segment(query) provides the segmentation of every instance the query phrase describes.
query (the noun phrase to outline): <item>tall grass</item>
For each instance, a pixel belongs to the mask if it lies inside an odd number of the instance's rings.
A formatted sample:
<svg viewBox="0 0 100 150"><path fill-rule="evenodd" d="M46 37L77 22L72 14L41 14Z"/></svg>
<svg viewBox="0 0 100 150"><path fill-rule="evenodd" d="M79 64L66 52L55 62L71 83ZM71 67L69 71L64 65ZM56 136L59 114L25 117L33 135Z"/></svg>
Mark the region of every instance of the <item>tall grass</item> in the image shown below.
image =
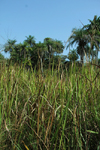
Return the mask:
<svg viewBox="0 0 100 150"><path fill-rule="evenodd" d="M99 150L100 140L100 87L100 83L99 68L90 65L82 67L79 71L74 65L69 71L59 70L44 70L44 77L40 71L33 70L29 71L22 67L14 66L10 65L9 67L3 66L0 70L0 149L5 150L35 150L33 149L42 150L50 150L54 149L64 150Z"/></svg>

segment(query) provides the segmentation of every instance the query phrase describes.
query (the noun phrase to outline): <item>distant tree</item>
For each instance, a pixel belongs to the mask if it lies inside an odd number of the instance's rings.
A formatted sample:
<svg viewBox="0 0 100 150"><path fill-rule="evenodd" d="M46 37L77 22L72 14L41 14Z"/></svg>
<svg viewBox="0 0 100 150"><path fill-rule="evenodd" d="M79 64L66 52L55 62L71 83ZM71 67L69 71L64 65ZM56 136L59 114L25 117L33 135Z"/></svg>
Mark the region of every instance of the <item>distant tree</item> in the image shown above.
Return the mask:
<svg viewBox="0 0 100 150"><path fill-rule="evenodd" d="M29 35L28 37L26 36L27 39L24 41L30 45L30 47L34 47L36 43L35 38L34 36Z"/></svg>
<svg viewBox="0 0 100 150"><path fill-rule="evenodd" d="M16 44L16 40L8 40L7 44L5 44L5 52L10 52L10 61L11 59L13 63L23 64L22 63L27 65L28 67L28 63L31 62L33 68L38 66L38 62L40 62L41 73L42 72L43 74L43 64L45 63L44 67L45 66L47 67L51 60L51 64L54 61L56 63L58 62L54 60L56 60L60 59L60 58L59 54L63 52L63 45L61 41L50 39L52 38L45 38L43 43L39 42L40 43L35 43L35 39L34 36L29 35L29 36L25 38L27 39L22 43ZM62 59L61 57L61 61L62 61L64 57Z"/></svg>
<svg viewBox="0 0 100 150"><path fill-rule="evenodd" d="M12 40L8 39L7 43L4 44L4 51L5 53L9 52L10 54L10 60L7 60L7 62L10 62L11 59L14 60L13 56L16 56L15 51L15 47L16 43L15 45L16 41L17 40Z"/></svg>
<svg viewBox="0 0 100 150"><path fill-rule="evenodd" d="M29 44L25 41L24 40L23 44L20 44L20 47L21 57L23 54L24 60L29 58L30 54L30 49L31 49Z"/></svg>
<svg viewBox="0 0 100 150"><path fill-rule="evenodd" d="M43 74L43 60L45 57L46 50L46 46L45 43L42 43L40 42L36 44L37 54L38 52L38 57L40 61L41 71Z"/></svg>
<svg viewBox="0 0 100 150"><path fill-rule="evenodd" d="M0 60L4 60L5 58L3 57L5 56L0 53Z"/></svg>
<svg viewBox="0 0 100 150"><path fill-rule="evenodd" d="M62 42L58 40L55 40L54 43L54 52L57 54L55 55L63 53L63 51L64 47Z"/></svg>
<svg viewBox="0 0 100 150"><path fill-rule="evenodd" d="M23 63L23 65L26 61L27 63L30 58L30 61L32 56L33 58L32 53L33 49L33 45L35 45L34 37L31 36L27 37L27 38L23 43L15 44L16 42L16 40L10 40L10 38L4 46L5 47L4 51L6 52L9 52L10 54L10 61L11 59L13 63L17 63L16 62L20 64Z"/></svg>
<svg viewBox="0 0 100 150"><path fill-rule="evenodd" d="M53 39L52 39L48 37L44 39L44 43L47 47L47 51L49 55L49 63L50 65L50 60L53 53L54 42Z"/></svg>
<svg viewBox="0 0 100 150"><path fill-rule="evenodd" d="M7 43L4 45L5 49L3 50L6 52L10 52L10 54L13 53L15 44L16 42L16 40L12 40L8 39Z"/></svg>
<svg viewBox="0 0 100 150"><path fill-rule="evenodd" d="M94 51L93 53L94 48L96 48L96 54L95 52L96 56L96 62L98 65L98 53L100 45L100 17L98 17L95 15L93 20L91 20L89 19L90 24L88 24L83 27L86 31L87 37L90 44L90 51L93 52L92 55L92 59L93 57Z"/></svg>
<svg viewBox="0 0 100 150"><path fill-rule="evenodd" d="M1 69L3 64L7 64L7 59L4 57L5 56L0 53L0 69Z"/></svg>
<svg viewBox="0 0 100 150"><path fill-rule="evenodd" d="M75 61L79 58L77 52L77 50L73 49L74 50L70 50L70 52L69 52L67 57L70 61L74 62Z"/></svg>
<svg viewBox="0 0 100 150"><path fill-rule="evenodd" d="M87 54L86 47L87 43L87 39L85 35L85 31L82 29L78 29L74 28L72 31L72 35L70 36L68 40L69 41L69 45L68 43L67 48L73 45L73 44L77 44L78 46L77 45L78 49L77 47L77 52L80 56L81 60L81 63L83 63L83 59L85 54L84 52L86 52Z"/></svg>
<svg viewBox="0 0 100 150"><path fill-rule="evenodd" d="M45 43L47 47L47 51L46 55L47 53L47 57L49 60L49 68L50 66L52 57L53 59L54 57L52 56L59 54L63 52L63 49L64 47L61 41L57 40L52 40L54 39L48 37L44 39L44 43Z"/></svg>
<svg viewBox="0 0 100 150"><path fill-rule="evenodd" d="M21 43L14 45L13 53L12 51L10 54L10 61L11 59L13 63L17 63L16 62L20 64L22 60L21 54L20 50L21 52Z"/></svg>

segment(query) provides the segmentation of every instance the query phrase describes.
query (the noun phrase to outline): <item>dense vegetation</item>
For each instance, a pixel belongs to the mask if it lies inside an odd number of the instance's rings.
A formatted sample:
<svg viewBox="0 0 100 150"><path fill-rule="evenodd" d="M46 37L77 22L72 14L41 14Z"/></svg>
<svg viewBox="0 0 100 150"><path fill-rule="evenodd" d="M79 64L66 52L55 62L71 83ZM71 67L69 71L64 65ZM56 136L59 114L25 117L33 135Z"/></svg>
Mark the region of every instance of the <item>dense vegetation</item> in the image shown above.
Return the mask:
<svg viewBox="0 0 100 150"><path fill-rule="evenodd" d="M94 66L88 65L89 66L84 66L76 71L76 66L73 66L70 71L70 72L62 70L58 68L58 70L45 70L45 76L42 75L40 71L31 70L31 72L22 67L16 66L2 67L0 73L0 136L0 149L18 150L22 150L27 149L27 150L40 149L46 150L55 149L65 150L68 149L79 149L84 150L86 149L95 150L99 147L100 135L100 80L99 69Z"/></svg>
<svg viewBox="0 0 100 150"><path fill-rule="evenodd" d="M96 61L96 64L98 64L98 53L100 45L100 17L94 16L94 18L93 20L89 20L90 24L82 26L84 27L80 29L78 29L74 28L71 35L66 43L67 49L69 46L69 48L75 44L77 45L76 49L74 50L75 49L70 50L68 56L64 56L59 54L63 53L64 47L63 43L61 41L52 39L53 38L48 38L48 37L44 39L43 44L42 42L36 43L35 38L35 37L30 35L27 37L26 38L23 43L16 44L16 40L10 40L10 38L4 46L4 51L10 53L10 61L12 61L14 65L16 63L20 65L23 64L21 63L26 64L27 69L28 68L30 68L30 66L29 62L31 62L32 66L32 68L39 67L40 67L42 72L44 71L42 70L51 66L48 65L52 64L56 65L60 62L59 61L63 64L66 60L67 57L71 62L72 62L76 61L79 57L80 55L80 60L82 64L84 61L84 56L86 61Z"/></svg>
<svg viewBox="0 0 100 150"><path fill-rule="evenodd" d="M10 52L10 59L6 59L0 54L0 149L5 150L31 150L35 149L40 150L59 150L99 150L100 148L100 84L99 65L100 61L98 58L98 53L100 45L100 17L94 16L93 21L89 20L90 24L86 25L81 29L73 29L71 35L68 40L67 48L76 43L77 45L76 49L70 50L68 56L59 55L63 52L64 47L61 41L55 40L51 38L45 38L43 42L36 43L34 37L30 35L26 39L23 43L16 44L16 40L9 40L5 45L5 52ZM76 60L80 57L81 65ZM84 57L89 62L84 64ZM67 57L70 60L69 65L66 59Z"/></svg>

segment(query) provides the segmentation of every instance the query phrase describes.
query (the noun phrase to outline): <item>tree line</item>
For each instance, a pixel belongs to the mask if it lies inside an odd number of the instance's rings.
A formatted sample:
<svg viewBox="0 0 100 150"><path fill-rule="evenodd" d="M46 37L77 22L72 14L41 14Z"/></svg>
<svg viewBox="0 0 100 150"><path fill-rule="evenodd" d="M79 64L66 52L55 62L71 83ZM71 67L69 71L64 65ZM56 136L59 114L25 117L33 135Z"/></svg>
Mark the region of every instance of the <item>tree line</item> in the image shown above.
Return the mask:
<svg viewBox="0 0 100 150"><path fill-rule="evenodd" d="M36 44L35 37L30 35L23 41L23 43L16 44L17 41L15 40L8 39L7 43L4 46L4 51L10 53L10 57L9 61L12 61L13 64L17 63L20 65L25 63L28 68L30 65L30 61L33 68L38 67L36 66L40 67L42 72L43 72L43 68L47 68L51 66L49 65L53 65L56 66L59 62L63 64L66 62L66 58L70 60L70 62L78 61L76 60L80 57L80 61L83 65L84 60L84 56L87 61L91 60L92 61L96 60L96 64L98 64L98 54L100 46L100 17L98 17L95 15L93 19L94 20L89 20L89 24L85 25L83 25L83 27L78 29L76 28L73 29L72 32L71 36L69 37L67 42L66 49L70 48L69 49L69 51L68 55L60 55L63 53L64 47L63 43L59 40L55 40L49 37L45 38L43 42L39 42L37 43ZM70 47L74 45L75 44L77 45L76 49L72 49L71 51ZM2 55L0 58L3 58Z"/></svg>

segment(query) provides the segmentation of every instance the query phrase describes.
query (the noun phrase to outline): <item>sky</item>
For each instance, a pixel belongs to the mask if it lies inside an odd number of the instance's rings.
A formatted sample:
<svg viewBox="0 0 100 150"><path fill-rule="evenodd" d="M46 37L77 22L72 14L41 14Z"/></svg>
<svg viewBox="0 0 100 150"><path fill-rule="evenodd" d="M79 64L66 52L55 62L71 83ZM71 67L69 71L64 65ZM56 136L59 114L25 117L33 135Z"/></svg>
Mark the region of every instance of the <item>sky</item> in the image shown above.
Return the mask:
<svg viewBox="0 0 100 150"><path fill-rule="evenodd" d="M93 20L94 16L95 15L100 16L100 0L0 0L0 51L5 57L9 57L11 55L7 54L6 54L2 51L3 45L8 42L6 41L9 39L13 40L16 39L18 44L19 42L23 43L27 36L31 35L35 37L36 41L37 42L41 41L42 42L47 37L48 37L62 41L65 46L65 43L68 39L71 34L73 28L81 28L83 27L82 23L83 24L85 25L89 23L88 19ZM69 50L65 48L63 54L63 55L67 55L69 51ZM100 53L99 56L100 58Z"/></svg>

